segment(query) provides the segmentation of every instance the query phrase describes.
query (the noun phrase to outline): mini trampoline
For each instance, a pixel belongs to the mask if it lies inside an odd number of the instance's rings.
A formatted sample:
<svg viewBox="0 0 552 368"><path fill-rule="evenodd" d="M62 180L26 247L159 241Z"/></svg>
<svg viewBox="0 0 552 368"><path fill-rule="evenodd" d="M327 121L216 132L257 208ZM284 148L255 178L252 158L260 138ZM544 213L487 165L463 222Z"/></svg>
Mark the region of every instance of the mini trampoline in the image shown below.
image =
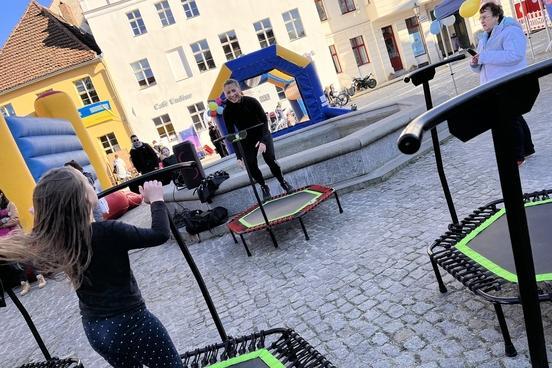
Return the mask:
<svg viewBox="0 0 552 368"><path fill-rule="evenodd" d="M327 359L293 330L285 328L277 328L265 331L256 332L240 337L231 337L227 334L200 272L170 214L168 214L169 222L172 233L195 278L221 339L220 342L200 348L181 354L184 368L197 368L201 367L222 368L230 367L235 368L336 368ZM192 161L185 163L179 163L147 174L111 188L99 194L100 198L129 186L149 180L155 180L177 170L193 165Z"/></svg>
<svg viewBox="0 0 552 368"><path fill-rule="evenodd" d="M343 212L337 193L333 188L320 185L311 185L299 189L289 194L282 194L262 204L268 221L266 221L259 205L252 206L244 211L233 217L227 225L233 237L235 243L238 243L234 234L239 234L248 256L252 256L244 238L243 234L267 229L268 227L292 221L296 219L299 221L306 240L310 239L303 221L302 217L306 214L314 209L324 201L334 195L340 213Z"/></svg>
<svg viewBox="0 0 552 368"><path fill-rule="evenodd" d="M532 367L548 367L548 362L539 302L552 300L552 289L548 281L552 281L552 234L549 228L552 211L551 189L522 195L521 181L513 150L514 134L513 120L530 111L540 91L539 78L552 73L552 60L548 59L469 91L452 99L414 119L403 131L398 142L399 149L404 153L410 154L419 150L424 132L432 130L446 120L451 134L465 142L489 130L492 135L501 188L504 198L490 203L478 209L461 221L456 220L451 197L446 197L453 222L448 226L448 230L427 249L441 292L447 292L439 270L439 266L476 294L493 304L504 340L506 356L516 356L517 352L511 340L501 304L522 304ZM440 167L439 174L445 175Z"/></svg>

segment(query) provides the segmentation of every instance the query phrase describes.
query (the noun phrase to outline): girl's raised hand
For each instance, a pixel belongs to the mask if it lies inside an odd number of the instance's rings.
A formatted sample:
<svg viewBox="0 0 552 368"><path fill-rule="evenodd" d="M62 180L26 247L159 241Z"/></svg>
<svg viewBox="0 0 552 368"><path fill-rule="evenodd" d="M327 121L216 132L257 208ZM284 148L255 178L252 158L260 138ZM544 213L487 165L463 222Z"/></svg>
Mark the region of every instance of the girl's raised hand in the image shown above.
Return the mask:
<svg viewBox="0 0 552 368"><path fill-rule="evenodd" d="M144 203L152 203L158 201L164 201L163 194L163 190L161 182L155 180L152 181L148 181L144 183L144 185L139 187L140 194L142 194L144 198Z"/></svg>

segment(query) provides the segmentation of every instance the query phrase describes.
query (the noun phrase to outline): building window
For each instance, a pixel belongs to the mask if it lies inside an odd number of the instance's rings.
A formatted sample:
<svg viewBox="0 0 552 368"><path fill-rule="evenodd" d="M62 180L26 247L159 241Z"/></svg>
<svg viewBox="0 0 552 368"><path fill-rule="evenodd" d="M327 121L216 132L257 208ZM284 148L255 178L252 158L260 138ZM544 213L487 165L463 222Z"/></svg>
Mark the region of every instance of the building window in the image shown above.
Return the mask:
<svg viewBox="0 0 552 368"><path fill-rule="evenodd" d="M356 10L354 0L339 0L339 4L341 11L342 14L345 14L353 11Z"/></svg>
<svg viewBox="0 0 552 368"><path fill-rule="evenodd" d="M260 44L261 48L264 48L277 43L273 31L271 23L269 18L265 18L253 24L256 33Z"/></svg>
<svg viewBox="0 0 552 368"><path fill-rule="evenodd" d="M282 14L283 19L290 39L292 41L304 37L305 33L304 29L299 13L298 9L294 9L289 11Z"/></svg>
<svg viewBox="0 0 552 368"><path fill-rule="evenodd" d="M192 76L192 72L189 64L185 56L184 51L182 47L177 48L166 52L167 58L175 80L177 81L182 80L188 78Z"/></svg>
<svg viewBox="0 0 552 368"><path fill-rule="evenodd" d="M415 57L423 55L426 53L425 47L422 38L417 17L412 17L405 20L408 31L412 49Z"/></svg>
<svg viewBox="0 0 552 368"><path fill-rule="evenodd" d="M155 7L157 11L161 21L163 27L171 25L175 23L175 20L169 4L167 0L163 0L155 4Z"/></svg>
<svg viewBox="0 0 552 368"><path fill-rule="evenodd" d="M131 26L134 35L137 36L142 34L147 33L147 30L141 15L140 11L137 9L132 11L131 11L126 14Z"/></svg>
<svg viewBox="0 0 552 368"><path fill-rule="evenodd" d="M82 101L84 106L100 101L100 100L94 87L92 81L90 77L87 77L73 82Z"/></svg>
<svg viewBox="0 0 552 368"><path fill-rule="evenodd" d="M118 142L114 133L107 133L109 134L99 137L100 142L103 148L106 155L120 151L120 147Z"/></svg>
<svg viewBox="0 0 552 368"><path fill-rule="evenodd" d="M336 45L330 45L329 48L333 62L336 73L342 73L342 70L338 56L335 46Z"/></svg>
<svg viewBox="0 0 552 368"><path fill-rule="evenodd" d="M154 124L161 139L166 138L171 141L177 139L177 137L172 123L168 114L165 114L160 116L153 119Z"/></svg>
<svg viewBox="0 0 552 368"><path fill-rule="evenodd" d="M353 52L357 65L358 66L360 66L369 63L369 60L362 36L359 36L349 40L350 41Z"/></svg>
<svg viewBox="0 0 552 368"><path fill-rule="evenodd" d="M315 0L315 4L317 9L320 21L325 21L328 19L326 11L324 5L323 0Z"/></svg>
<svg viewBox="0 0 552 368"><path fill-rule="evenodd" d="M193 125L196 131L200 132L208 128L207 124L204 120L205 107L204 106L203 102L200 102L193 105L187 107L189 112L192 119Z"/></svg>
<svg viewBox="0 0 552 368"><path fill-rule="evenodd" d="M280 87L276 86L275 85L276 90L279 100L287 99L286 98L286 97L284 89Z"/></svg>
<svg viewBox="0 0 552 368"><path fill-rule="evenodd" d="M195 59L197 64L200 71L206 71L212 69L216 67L214 60L211 53L206 39L199 41L190 45Z"/></svg>
<svg viewBox="0 0 552 368"><path fill-rule="evenodd" d="M187 18L192 18L200 15L199 12L197 5L195 0L182 0L182 5L184 9Z"/></svg>
<svg viewBox="0 0 552 368"><path fill-rule="evenodd" d="M15 111L11 103L8 103L8 104L1 106L0 107L0 112L4 117L15 116Z"/></svg>
<svg viewBox="0 0 552 368"><path fill-rule="evenodd" d="M227 60L232 60L238 57L242 54L238 40L235 32L236 31L232 30L222 34L219 34L219 38Z"/></svg>
<svg viewBox="0 0 552 368"><path fill-rule="evenodd" d="M145 88L156 84L156 81L148 61L147 59L143 59L131 64L133 71L138 82L141 88Z"/></svg>

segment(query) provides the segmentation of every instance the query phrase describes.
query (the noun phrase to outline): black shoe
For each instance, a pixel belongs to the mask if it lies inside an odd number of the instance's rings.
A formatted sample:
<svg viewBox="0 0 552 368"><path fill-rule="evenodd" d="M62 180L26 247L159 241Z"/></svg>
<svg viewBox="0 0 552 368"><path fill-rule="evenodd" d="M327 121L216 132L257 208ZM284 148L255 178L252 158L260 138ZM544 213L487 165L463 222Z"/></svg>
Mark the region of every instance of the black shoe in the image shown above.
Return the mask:
<svg viewBox="0 0 552 368"><path fill-rule="evenodd" d="M290 193L293 191L294 191L294 189L288 182L284 180L281 184L281 185L285 192L289 194Z"/></svg>
<svg viewBox="0 0 552 368"><path fill-rule="evenodd" d="M534 148L531 149L524 153L524 158L527 158L533 155L535 152Z"/></svg>
<svg viewBox="0 0 552 368"><path fill-rule="evenodd" d="M269 187L266 185L262 186L261 185L261 189L263 198L263 202L265 202L271 199L272 198Z"/></svg>

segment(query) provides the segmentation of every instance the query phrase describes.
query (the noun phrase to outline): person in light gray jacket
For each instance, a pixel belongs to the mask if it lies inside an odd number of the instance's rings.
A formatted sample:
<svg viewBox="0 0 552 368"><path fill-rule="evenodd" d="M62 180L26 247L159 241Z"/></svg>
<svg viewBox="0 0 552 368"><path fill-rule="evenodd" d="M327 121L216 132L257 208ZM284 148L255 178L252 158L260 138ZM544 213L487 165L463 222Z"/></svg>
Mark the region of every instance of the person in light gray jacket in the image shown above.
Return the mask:
<svg viewBox="0 0 552 368"><path fill-rule="evenodd" d="M477 54L471 58L470 63L472 70L480 74L480 84L484 84L493 80L515 72L527 66L526 53L526 40L524 31L519 23L512 18L504 16L503 10L496 0L482 0L480 10L480 20L484 31L480 37L477 49ZM521 165L527 157L535 152L529 128L522 115L514 119L515 137L514 151L517 164Z"/></svg>

